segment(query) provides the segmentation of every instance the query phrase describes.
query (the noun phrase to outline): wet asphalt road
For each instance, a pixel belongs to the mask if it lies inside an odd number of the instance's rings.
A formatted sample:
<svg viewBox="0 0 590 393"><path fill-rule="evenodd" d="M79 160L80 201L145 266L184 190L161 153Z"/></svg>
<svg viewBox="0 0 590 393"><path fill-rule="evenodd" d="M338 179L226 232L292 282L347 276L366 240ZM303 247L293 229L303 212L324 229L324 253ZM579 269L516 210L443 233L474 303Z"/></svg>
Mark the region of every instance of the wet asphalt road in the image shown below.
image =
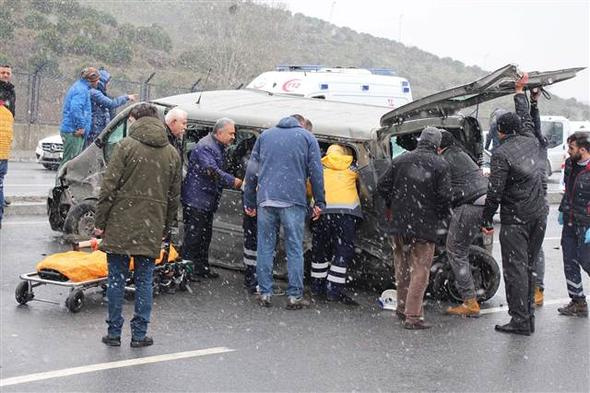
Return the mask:
<svg viewBox="0 0 590 393"><path fill-rule="evenodd" d="M567 298L559 245L559 231L553 206L544 249L547 257L546 304L537 311L537 331L531 338L495 333L493 326L508 320L505 310L495 308L506 304L503 285L495 297L484 305L491 312L477 319L465 319L446 316L440 312L448 305L430 301L426 307L426 318L436 326L428 331L407 331L402 328L390 311L381 311L376 304L377 293L357 292L361 306L355 309L319 302L309 309L298 311L284 311L285 297L273 297L274 308L262 309L241 288L241 273L222 271L222 279L192 284L193 293L162 294L156 297L150 331L156 345L142 349L129 348L130 335L126 321L121 348L106 347L99 340L106 330L106 307L99 292L88 291L85 309L74 315L63 306L68 290L49 286L34 289L36 296L59 301L59 306L35 301L18 307L13 297L19 274L31 271L42 256L68 249L51 230L44 216L10 216L5 218L0 235L0 332L1 348L0 388L1 392L132 391L485 391L543 391L588 392L590 388L590 320L558 316L556 309ZM140 363L150 356L168 354L174 359L182 352L219 347L230 348L231 352L121 367L115 362L130 359ZM33 374L57 370L53 378L37 380ZM126 302L124 312L127 322L132 316L132 303ZM113 368L91 372L93 366L104 363ZM68 368L86 367L67 377ZM585 286L590 292L590 282L586 277ZM495 253L498 260L499 247L496 243Z"/></svg>

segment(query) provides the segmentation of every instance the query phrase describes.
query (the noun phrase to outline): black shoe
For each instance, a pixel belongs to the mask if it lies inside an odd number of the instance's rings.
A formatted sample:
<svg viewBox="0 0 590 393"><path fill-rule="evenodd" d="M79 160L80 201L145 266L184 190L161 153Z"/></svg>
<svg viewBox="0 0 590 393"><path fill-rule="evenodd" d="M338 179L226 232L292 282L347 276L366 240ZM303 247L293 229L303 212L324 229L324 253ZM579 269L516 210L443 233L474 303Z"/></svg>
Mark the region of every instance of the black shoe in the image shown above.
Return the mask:
<svg viewBox="0 0 590 393"><path fill-rule="evenodd" d="M359 306L359 303L357 302L348 295L344 293L341 293L335 296L327 294L326 299L330 302L338 302L348 306Z"/></svg>
<svg viewBox="0 0 590 393"><path fill-rule="evenodd" d="M562 315L569 316L588 317L588 306L586 301L583 297L582 299L572 299L569 304L563 307L558 308L558 312Z"/></svg>
<svg viewBox="0 0 590 393"><path fill-rule="evenodd" d="M271 299L271 295L267 294L261 295L263 294L258 294L257 297L257 301L260 306L268 308L272 306Z"/></svg>
<svg viewBox="0 0 590 393"><path fill-rule="evenodd" d="M137 340L132 338L130 346L134 348L145 347L153 345L154 341L151 337L146 336L142 339Z"/></svg>
<svg viewBox="0 0 590 393"><path fill-rule="evenodd" d="M102 337L102 342L107 345L110 346L119 346L121 345L121 341L120 336L116 337L115 337L107 335Z"/></svg>
<svg viewBox="0 0 590 393"><path fill-rule="evenodd" d="M206 269L206 270L196 273L192 273L195 275L199 277L212 279L216 279L219 278L219 274L216 272L210 269Z"/></svg>
<svg viewBox="0 0 590 393"><path fill-rule="evenodd" d="M286 307L284 307L288 310L298 310L304 308L306 308L310 306L310 302L306 300L302 297L296 298L290 296L287 301Z"/></svg>
<svg viewBox="0 0 590 393"><path fill-rule="evenodd" d="M419 320L415 322L410 322L406 320L403 322L403 326L405 329L412 330L423 330L432 328L432 325L427 323L422 320Z"/></svg>
<svg viewBox="0 0 590 393"><path fill-rule="evenodd" d="M9 199L5 198L4 201L4 205L5 207L10 205L11 203L11 201Z"/></svg>
<svg viewBox="0 0 590 393"><path fill-rule="evenodd" d="M529 322L528 326L522 327L516 325L511 322L508 323L504 325L497 325L495 326L495 330L500 332L507 333L529 336L531 335L530 322Z"/></svg>

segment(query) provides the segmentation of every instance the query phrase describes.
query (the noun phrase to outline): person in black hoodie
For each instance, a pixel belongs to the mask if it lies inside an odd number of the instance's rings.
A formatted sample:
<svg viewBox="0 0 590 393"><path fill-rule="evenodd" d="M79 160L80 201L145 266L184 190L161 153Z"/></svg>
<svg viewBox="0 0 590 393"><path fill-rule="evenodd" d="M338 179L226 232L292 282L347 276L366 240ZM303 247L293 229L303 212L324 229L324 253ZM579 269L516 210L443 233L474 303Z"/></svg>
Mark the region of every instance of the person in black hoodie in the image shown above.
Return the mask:
<svg viewBox="0 0 590 393"><path fill-rule="evenodd" d="M446 251L456 280L455 284L462 296L464 302L456 307L449 307L446 311L450 315L473 316L479 316L480 310L469 261L469 248L475 238L480 231L480 226L488 183L488 181L476 163L456 142L452 134L447 131L443 131L439 153L449 164L451 176L452 198L451 202L453 211L446 240Z"/></svg>
<svg viewBox="0 0 590 393"><path fill-rule="evenodd" d="M438 229L441 219L446 219L450 212L451 188L449 166L437 153L441 138L441 130L433 127L426 127L422 132L416 149L398 156L392 160L390 169L378 180L377 192L385 201L386 208L385 217L389 223L386 229L393 238L395 275L397 290L397 305L396 314L403 322L405 329L426 329L432 326L423 321L422 303L428 280L437 238L441 234Z"/></svg>
<svg viewBox="0 0 590 393"><path fill-rule="evenodd" d="M524 74L515 84L516 93L514 97L516 113L510 112L498 117L498 128L501 144L494 152L491 159L490 181L483 215L482 232L493 233L493 215L501 204L500 214L502 225L500 235L503 271L510 317L510 323L494 326L497 331L529 336L535 329L533 300L534 296L536 263L545 233L547 214L545 164L543 157L543 148L535 132L534 124L530 115L524 87L528 81L528 75Z"/></svg>

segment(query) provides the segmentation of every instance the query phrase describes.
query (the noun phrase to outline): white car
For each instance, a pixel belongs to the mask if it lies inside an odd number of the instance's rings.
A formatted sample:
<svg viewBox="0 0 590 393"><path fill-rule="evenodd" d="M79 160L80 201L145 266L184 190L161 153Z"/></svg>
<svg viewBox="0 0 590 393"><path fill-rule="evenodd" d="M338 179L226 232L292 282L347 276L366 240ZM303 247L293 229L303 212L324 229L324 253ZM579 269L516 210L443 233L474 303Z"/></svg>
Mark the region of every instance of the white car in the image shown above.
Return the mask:
<svg viewBox="0 0 590 393"><path fill-rule="evenodd" d="M37 162L46 168L52 170L56 170L61 162L63 154L63 142L61 136L58 134L41 139L38 143L35 153Z"/></svg>

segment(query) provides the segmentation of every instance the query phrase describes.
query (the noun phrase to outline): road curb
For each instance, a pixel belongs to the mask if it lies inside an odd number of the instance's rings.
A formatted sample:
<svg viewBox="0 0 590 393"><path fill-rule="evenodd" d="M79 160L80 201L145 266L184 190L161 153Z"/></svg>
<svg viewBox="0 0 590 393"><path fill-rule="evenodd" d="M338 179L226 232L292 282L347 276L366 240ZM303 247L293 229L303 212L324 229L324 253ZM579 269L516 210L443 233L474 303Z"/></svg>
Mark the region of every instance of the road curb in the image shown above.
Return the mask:
<svg viewBox="0 0 590 393"><path fill-rule="evenodd" d="M32 202L20 201L18 202L11 198L12 201L10 205L4 208L4 216L27 215L47 215L47 210L46 203L39 202L33 201Z"/></svg>

